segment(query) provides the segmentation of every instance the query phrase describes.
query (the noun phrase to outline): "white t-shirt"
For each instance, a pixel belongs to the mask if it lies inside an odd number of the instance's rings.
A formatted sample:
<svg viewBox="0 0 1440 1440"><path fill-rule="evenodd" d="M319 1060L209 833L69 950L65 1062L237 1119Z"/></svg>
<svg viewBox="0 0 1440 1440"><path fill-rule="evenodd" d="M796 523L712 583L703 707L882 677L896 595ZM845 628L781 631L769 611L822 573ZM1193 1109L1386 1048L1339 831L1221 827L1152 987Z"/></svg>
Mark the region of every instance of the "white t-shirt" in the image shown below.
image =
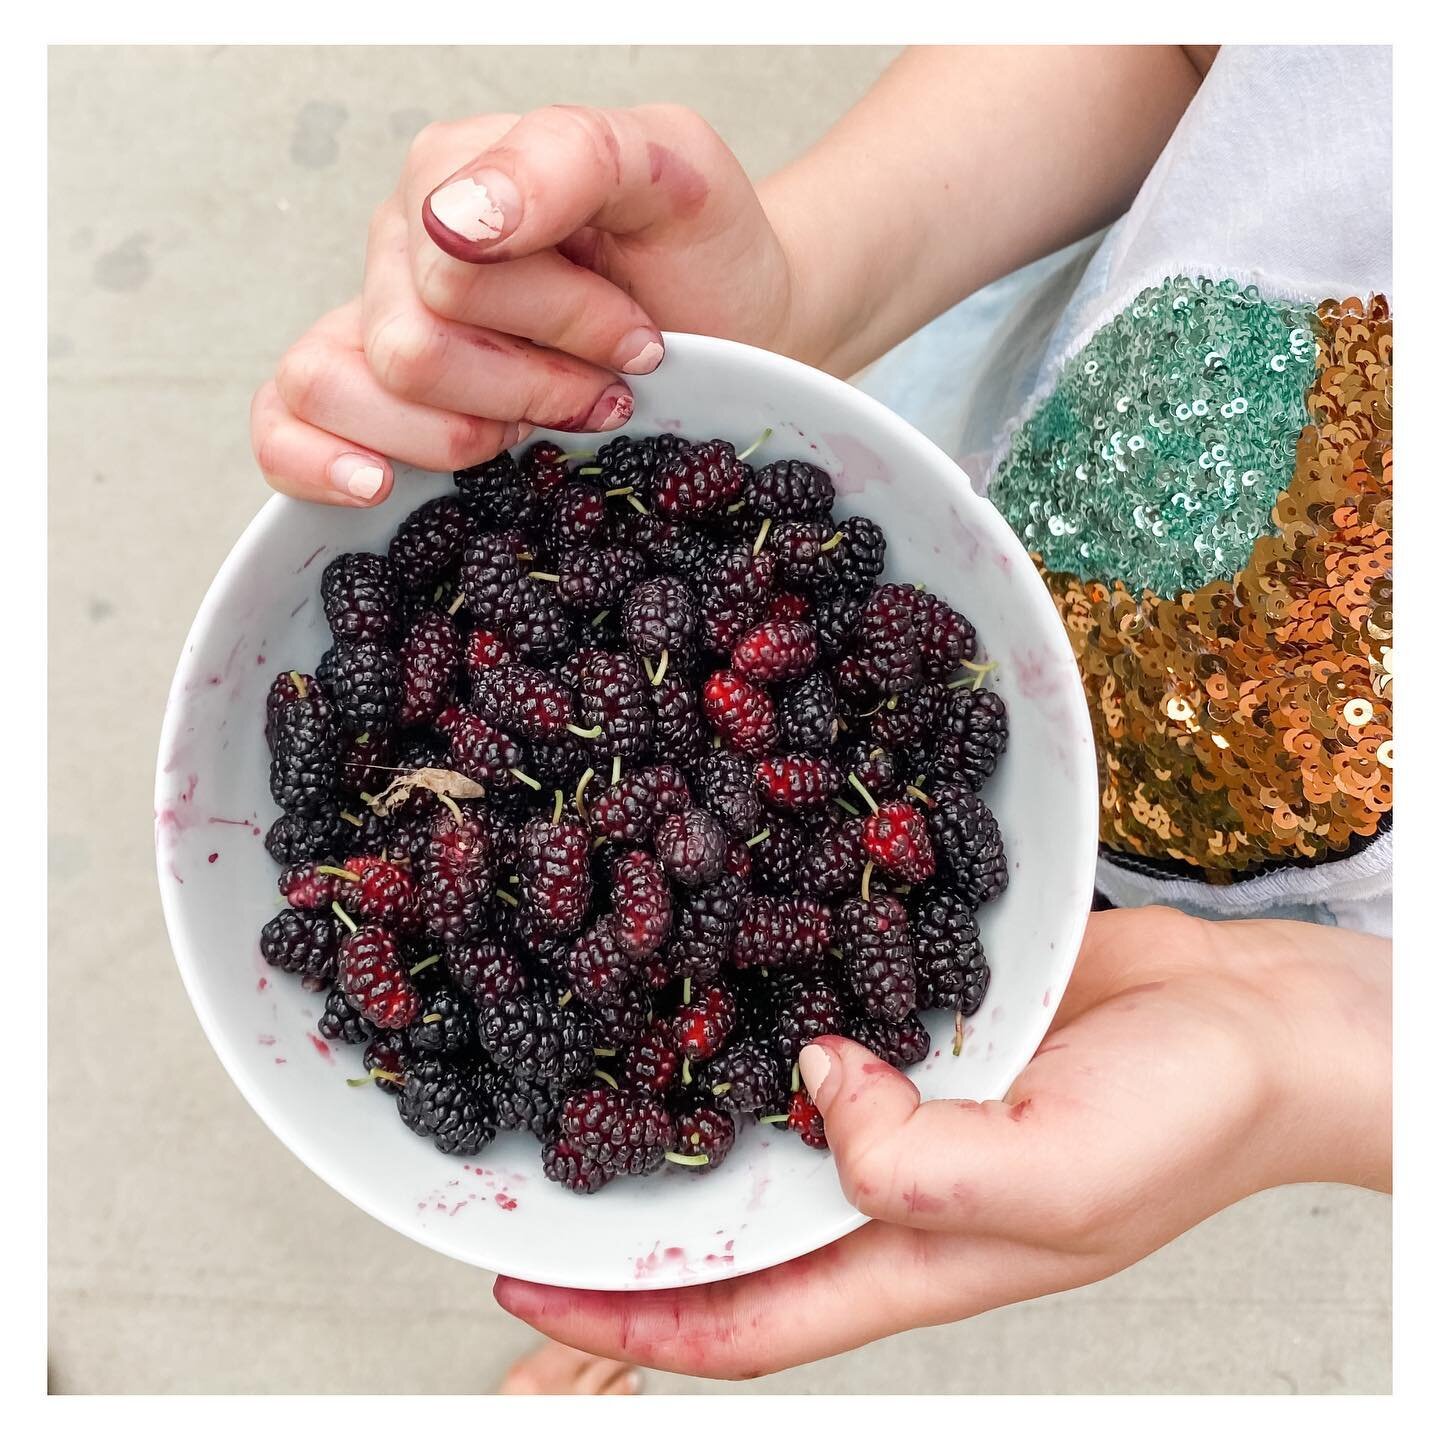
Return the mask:
<svg viewBox="0 0 1440 1440"><path fill-rule="evenodd" d="M1391 51L1378 47L1224 47L1127 214L1105 233L988 287L885 356L857 381L951 452L1041 557L1043 571L1075 637L1105 763L1099 889L1116 904L1162 901L1208 915L1289 915L1388 934L1390 877L1388 313L1370 297L1391 298ZM1191 619L1221 606L1211 654ZM1108 604L1127 611L1125 625L1075 619ZM1370 461L1353 498L1342 491L1362 452ZM1366 303L1353 315L1320 308L1349 296ZM1351 588L1317 586L1333 570ZM1350 685L1322 682L1340 664Z"/></svg>

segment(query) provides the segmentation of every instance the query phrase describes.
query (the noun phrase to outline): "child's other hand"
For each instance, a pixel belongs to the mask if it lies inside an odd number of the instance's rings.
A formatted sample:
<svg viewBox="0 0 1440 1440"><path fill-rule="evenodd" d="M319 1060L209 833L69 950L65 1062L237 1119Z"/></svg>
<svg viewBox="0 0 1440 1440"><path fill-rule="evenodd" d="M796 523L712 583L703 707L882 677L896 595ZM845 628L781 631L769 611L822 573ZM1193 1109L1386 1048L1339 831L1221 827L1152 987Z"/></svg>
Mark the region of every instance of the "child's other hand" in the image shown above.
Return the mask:
<svg viewBox="0 0 1440 1440"><path fill-rule="evenodd" d="M391 459L442 472L480 463L519 441L530 426L602 432L625 424L634 404L624 376L650 373L663 359L662 326L772 344L785 326L790 298L790 266L739 163L702 118L679 106L605 111L556 106L521 116L488 116L427 127L414 141L398 186L371 219L362 295L324 317L293 345L252 403L252 444L261 469L274 488L300 498L354 506L382 501L393 483Z"/></svg>
<svg viewBox="0 0 1440 1440"><path fill-rule="evenodd" d="M1097 913L1052 1031L1003 1102L921 1101L909 1080L851 1041L829 1037L801 1053L801 1070L822 1112L846 1196L875 1222L816 1253L753 1276L677 1291L632 1294L568 1290L500 1278L495 1293L503 1306L544 1333L590 1352L686 1373L732 1378L752 1377L841 1352L896 1331L956 1320L1017 1301L1084 1285L1123 1269L1225 1206L1266 1187L1300 1180L1341 1180L1388 1190L1390 1159L1389 946L1381 940L1332 929L1277 921L1206 923L1163 909Z"/></svg>

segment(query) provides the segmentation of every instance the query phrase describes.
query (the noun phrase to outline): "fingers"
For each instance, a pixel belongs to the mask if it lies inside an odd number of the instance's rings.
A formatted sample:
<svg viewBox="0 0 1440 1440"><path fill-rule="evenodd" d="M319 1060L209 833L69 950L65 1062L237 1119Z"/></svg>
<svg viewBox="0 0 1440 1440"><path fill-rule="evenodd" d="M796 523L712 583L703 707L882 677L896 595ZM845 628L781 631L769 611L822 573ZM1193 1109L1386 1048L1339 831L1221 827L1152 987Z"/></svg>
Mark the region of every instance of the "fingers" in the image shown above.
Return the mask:
<svg viewBox="0 0 1440 1440"><path fill-rule="evenodd" d="M818 1252L752 1276L683 1290L630 1293L563 1289L499 1277L494 1294L501 1307L552 1338L596 1354L681 1373L733 1379L748 1378L854 1348L914 1323L924 1323L926 1247L932 1238L872 1224Z"/></svg>
<svg viewBox="0 0 1440 1440"><path fill-rule="evenodd" d="M292 415L317 429L350 438L353 449L376 452L432 471L452 471L480 463L519 441L519 424L456 413L410 401L391 393L372 372L358 344L358 304L327 318L283 356L274 382L280 399Z"/></svg>
<svg viewBox="0 0 1440 1440"><path fill-rule="evenodd" d="M405 225L397 209L384 209L372 224L362 309L363 343L366 361L377 380L389 392L412 402L462 414L481 414L500 421L524 421L564 430L605 430L624 425L633 411L633 395L612 373L555 349L545 349L495 329L461 324L437 314L417 295L407 257ZM511 319L520 318L523 302L513 301Z"/></svg>
<svg viewBox="0 0 1440 1440"><path fill-rule="evenodd" d="M650 106L619 111L553 105L526 115L495 144L432 189L422 204L423 225L437 246L457 259L470 262L507 260L555 246L583 226L593 224L612 233L629 234L664 221L689 222L703 209L710 191L707 162L723 147L698 117L678 106Z"/></svg>
<svg viewBox="0 0 1440 1440"><path fill-rule="evenodd" d="M255 393L251 409L252 446L261 470L270 485L280 492L307 501L337 505L366 506L380 503L390 492L394 476L388 461L376 453L358 451L353 443L297 419L284 404L272 380Z"/></svg>
<svg viewBox="0 0 1440 1440"><path fill-rule="evenodd" d="M410 273L420 302L435 313L457 321L525 337L603 367L631 375L649 374L660 364L664 351L662 334L644 310L619 287L552 250L496 265L480 267L455 260L435 246L421 228L411 235Z"/></svg>
<svg viewBox="0 0 1440 1440"><path fill-rule="evenodd" d="M847 1199L867 1216L920 1229L999 1235L1066 1235L1070 1217L1082 1218L1081 1190L1074 1182L1084 1169L1074 1163L1075 1106L1057 1092L1029 1095L1015 1103L936 1100L922 1103L912 1083L860 1045L833 1035L806 1046L799 1055L802 1078L825 1119L826 1135Z"/></svg>
<svg viewBox="0 0 1440 1440"><path fill-rule="evenodd" d="M632 1293L568 1290L499 1277L493 1290L500 1306L541 1332L590 1352L682 1374L733 1380L750 1379L853 1349L899 1331L964 1319L1001 1306L1090 1283L1120 1268L1112 1256L1058 1252L1047 1246L994 1238L939 1234L874 1222L813 1254L747 1277L679 1290Z"/></svg>

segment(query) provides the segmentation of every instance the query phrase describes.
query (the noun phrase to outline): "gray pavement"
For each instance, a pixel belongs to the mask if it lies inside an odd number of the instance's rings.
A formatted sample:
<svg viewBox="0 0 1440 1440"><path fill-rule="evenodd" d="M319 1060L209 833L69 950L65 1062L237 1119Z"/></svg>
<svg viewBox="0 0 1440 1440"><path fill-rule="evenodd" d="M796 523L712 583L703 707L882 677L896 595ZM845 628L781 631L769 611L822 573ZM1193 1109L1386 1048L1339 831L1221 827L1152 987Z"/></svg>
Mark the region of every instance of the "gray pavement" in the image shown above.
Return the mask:
<svg viewBox="0 0 1440 1440"><path fill-rule="evenodd" d="M52 751L70 762L51 771L49 1252L51 1388L65 1392L484 1392L530 1338L490 1300L488 1277L416 1246L362 1215L302 1168L253 1116L208 1049L181 989L163 930L150 862L152 762L167 682L193 611L227 549L265 497L245 439L248 399L289 339L356 286L367 214L397 174L409 136L428 119L548 103L682 100L704 111L758 177L806 146L863 90L893 52L843 49L231 49L55 50L51 60L50 610ZM1385 1392L1390 1386L1390 1207L1386 1199L1333 1187L1299 1187L1255 1197L1105 1284L873 1345L860 1352L737 1387L653 1375L650 1389L670 1393ZM387 1296L389 1364L375 1371L365 1348L343 1342L376 1287ZM97 693L106 696L102 726L76 723Z"/></svg>

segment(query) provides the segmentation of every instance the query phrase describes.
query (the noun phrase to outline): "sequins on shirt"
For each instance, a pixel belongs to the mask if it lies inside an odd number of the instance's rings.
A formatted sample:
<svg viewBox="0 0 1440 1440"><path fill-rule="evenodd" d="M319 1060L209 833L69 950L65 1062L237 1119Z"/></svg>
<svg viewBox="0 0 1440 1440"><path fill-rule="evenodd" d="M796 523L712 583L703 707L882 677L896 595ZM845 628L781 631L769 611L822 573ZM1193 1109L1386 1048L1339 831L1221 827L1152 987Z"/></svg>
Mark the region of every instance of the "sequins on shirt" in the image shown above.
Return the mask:
<svg viewBox="0 0 1440 1440"><path fill-rule="evenodd" d="M1082 353L1063 370L1056 388L1018 434L991 487L991 496L1030 547L1053 569L1125 580L1133 588L1170 594L1220 578L1243 564L1294 464L1294 438L1305 421L1305 393L1315 373L1316 350L1309 310L1265 302L1254 287L1178 277L1146 291L1092 337Z"/></svg>
<svg viewBox="0 0 1440 1440"><path fill-rule="evenodd" d="M1056 392L1019 433L990 493L1032 548L1069 632L1087 687L1100 755L1103 842L1119 853L1181 861L1222 882L1262 865L1339 855L1373 835L1392 806L1391 531L1391 322L1386 300L1329 302L1304 315L1225 282L1172 280L1139 298L1123 315L1124 346L1104 328L1066 368ZM1143 400L1142 447L1116 450L1112 417L1124 397ZM1160 523L1141 524L1143 494L1153 510L1162 474L1182 500ZM1195 427L1196 396L1217 419ZM1147 382L1135 358L1146 355L1157 377ZM1075 469L1084 469L1088 496L1076 489Z"/></svg>

